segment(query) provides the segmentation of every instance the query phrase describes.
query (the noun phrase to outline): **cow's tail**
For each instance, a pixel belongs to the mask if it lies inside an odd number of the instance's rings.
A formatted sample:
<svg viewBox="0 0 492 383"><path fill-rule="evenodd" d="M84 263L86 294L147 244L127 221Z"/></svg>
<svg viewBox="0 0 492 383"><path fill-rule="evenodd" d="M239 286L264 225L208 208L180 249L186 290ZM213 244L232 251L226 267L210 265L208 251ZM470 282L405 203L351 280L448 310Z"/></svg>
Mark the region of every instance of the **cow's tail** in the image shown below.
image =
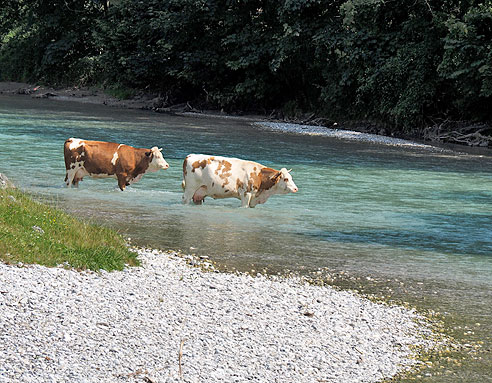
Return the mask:
<svg viewBox="0 0 492 383"><path fill-rule="evenodd" d="M188 170L187 168L188 164L188 158L191 156L189 155L184 159L183 164L183 180L181 186L184 191L186 187L186 181L185 181Z"/></svg>

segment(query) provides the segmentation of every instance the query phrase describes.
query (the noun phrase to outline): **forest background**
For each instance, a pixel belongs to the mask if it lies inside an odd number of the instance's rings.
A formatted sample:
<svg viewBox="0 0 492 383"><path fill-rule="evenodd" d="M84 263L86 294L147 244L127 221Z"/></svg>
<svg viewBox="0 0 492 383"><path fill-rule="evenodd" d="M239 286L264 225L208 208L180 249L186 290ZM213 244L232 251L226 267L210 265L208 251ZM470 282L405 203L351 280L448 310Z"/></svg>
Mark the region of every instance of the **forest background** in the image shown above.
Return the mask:
<svg viewBox="0 0 492 383"><path fill-rule="evenodd" d="M257 112L306 121L318 118L329 124L338 121L368 121L389 135L422 137L432 128L454 130L465 127L464 134L492 136L490 125L492 113L492 1L455 0L359 0L337 1L313 0L37 0L0 0L0 81L34 82L59 86L98 86L114 91L121 97L130 97L140 92L159 94L162 106L188 102L229 112ZM492 146L489 140L476 141L477 145Z"/></svg>

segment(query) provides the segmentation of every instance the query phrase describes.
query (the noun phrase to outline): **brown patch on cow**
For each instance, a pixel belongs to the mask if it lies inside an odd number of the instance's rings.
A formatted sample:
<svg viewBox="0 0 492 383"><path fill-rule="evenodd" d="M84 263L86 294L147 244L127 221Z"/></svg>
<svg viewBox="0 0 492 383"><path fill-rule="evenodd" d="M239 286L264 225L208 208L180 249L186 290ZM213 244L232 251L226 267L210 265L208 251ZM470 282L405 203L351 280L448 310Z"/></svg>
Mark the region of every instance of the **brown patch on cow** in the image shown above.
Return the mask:
<svg viewBox="0 0 492 383"><path fill-rule="evenodd" d="M244 187L244 183L238 178L236 181L236 188L237 190L245 188Z"/></svg>
<svg viewBox="0 0 492 383"><path fill-rule="evenodd" d="M252 171L249 175L247 190L248 192L255 191L266 190L273 186L276 183L272 181L270 177L276 173L277 171L273 169L265 167L259 171Z"/></svg>
<svg viewBox="0 0 492 383"><path fill-rule="evenodd" d="M204 169L207 164L207 160L204 160L200 161L195 161L192 165L192 172L195 172L196 169L200 168Z"/></svg>
<svg viewBox="0 0 492 383"><path fill-rule="evenodd" d="M220 160L218 163L217 169L215 170L215 174L219 176L222 179L226 181L223 185L223 186L227 184L228 184L229 180L228 179L232 174L231 170L233 165L229 162L225 160Z"/></svg>
<svg viewBox="0 0 492 383"><path fill-rule="evenodd" d="M267 190L274 186L278 181L281 174L281 172L271 168L263 168L258 175L258 176L260 180L260 184L257 190L260 191Z"/></svg>
<svg viewBox="0 0 492 383"><path fill-rule="evenodd" d="M251 192L252 190L256 190L258 189L261 182L261 181L258 174L254 172L251 172L249 175L248 182L246 190L247 192Z"/></svg>
<svg viewBox="0 0 492 383"><path fill-rule="evenodd" d="M138 149L127 146L122 146L119 153L121 153L121 149L126 148L130 149L126 155L124 150L122 154L120 154L118 164L117 162L116 167L117 173L120 169L119 165L120 163L130 157L130 152L133 156L134 160L137 160L133 164L130 162L127 163L127 167L121 169L127 172L130 180L131 180L146 172L154 156L151 150L147 149ZM135 167L132 171L132 164Z"/></svg>

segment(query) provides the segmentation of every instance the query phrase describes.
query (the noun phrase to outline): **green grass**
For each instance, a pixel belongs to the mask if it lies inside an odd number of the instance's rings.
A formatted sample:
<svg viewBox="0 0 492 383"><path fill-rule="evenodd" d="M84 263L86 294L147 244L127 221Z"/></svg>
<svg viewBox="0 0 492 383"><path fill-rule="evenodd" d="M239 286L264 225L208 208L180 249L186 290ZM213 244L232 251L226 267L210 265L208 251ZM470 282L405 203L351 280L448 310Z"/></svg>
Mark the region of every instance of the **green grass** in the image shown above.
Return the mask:
<svg viewBox="0 0 492 383"><path fill-rule="evenodd" d="M106 270L122 270L126 264L133 265L139 264L135 253L129 250L123 238L113 230L84 222L71 216L56 208L35 201L27 195L15 189L2 189L0 193L0 259L7 263L35 263L51 267L61 264L77 269ZM34 226L41 228L43 232L36 230Z"/></svg>

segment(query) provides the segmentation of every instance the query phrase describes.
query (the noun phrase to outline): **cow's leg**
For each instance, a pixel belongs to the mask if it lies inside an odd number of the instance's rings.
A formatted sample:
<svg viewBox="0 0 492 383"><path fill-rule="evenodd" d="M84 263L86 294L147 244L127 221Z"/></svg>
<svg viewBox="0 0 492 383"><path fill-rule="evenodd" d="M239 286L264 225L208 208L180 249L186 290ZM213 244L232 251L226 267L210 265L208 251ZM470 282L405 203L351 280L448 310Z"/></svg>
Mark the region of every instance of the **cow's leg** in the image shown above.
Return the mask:
<svg viewBox="0 0 492 383"><path fill-rule="evenodd" d="M76 164L71 164L69 169L66 170L66 174L65 181L67 187L71 187L73 185L78 188L78 183L82 180L84 176L88 174L85 169L80 162L79 162L77 167Z"/></svg>
<svg viewBox="0 0 492 383"><path fill-rule="evenodd" d="M128 184L128 180L126 174L122 173L118 174L117 175L118 185L121 190L124 191L125 188Z"/></svg>
<svg viewBox="0 0 492 383"><path fill-rule="evenodd" d="M182 198L182 202L185 204L189 204L193 199L195 192L199 186L199 183L198 185L194 185L192 184L194 183L190 182L185 183L185 181L183 181L182 186L184 186L184 190Z"/></svg>
<svg viewBox="0 0 492 383"><path fill-rule="evenodd" d="M207 186L203 185L195 191L192 198L194 203L200 205L204 200L207 194Z"/></svg>
<svg viewBox="0 0 492 383"><path fill-rule="evenodd" d="M241 207L248 207L250 206L250 202L252 197L252 193L246 192L242 194L241 195Z"/></svg>
<svg viewBox="0 0 492 383"><path fill-rule="evenodd" d="M193 193L194 194L191 188L189 187L187 188L186 188L183 194L182 198L182 202L185 204L189 204L191 201L193 197Z"/></svg>
<svg viewBox="0 0 492 383"><path fill-rule="evenodd" d="M72 169L67 169L66 171L66 175L65 180L66 186L70 188L74 180L76 174L76 170Z"/></svg>
<svg viewBox="0 0 492 383"><path fill-rule="evenodd" d="M189 204L191 201L193 197L194 191L196 189L192 184L193 182L189 181L191 180L186 181L186 176L184 176L183 179L181 186L183 190L182 202L185 204Z"/></svg>
<svg viewBox="0 0 492 383"><path fill-rule="evenodd" d="M69 187L71 186L71 181L69 181L69 176L68 171L67 169L66 174L64 181L66 186Z"/></svg>

